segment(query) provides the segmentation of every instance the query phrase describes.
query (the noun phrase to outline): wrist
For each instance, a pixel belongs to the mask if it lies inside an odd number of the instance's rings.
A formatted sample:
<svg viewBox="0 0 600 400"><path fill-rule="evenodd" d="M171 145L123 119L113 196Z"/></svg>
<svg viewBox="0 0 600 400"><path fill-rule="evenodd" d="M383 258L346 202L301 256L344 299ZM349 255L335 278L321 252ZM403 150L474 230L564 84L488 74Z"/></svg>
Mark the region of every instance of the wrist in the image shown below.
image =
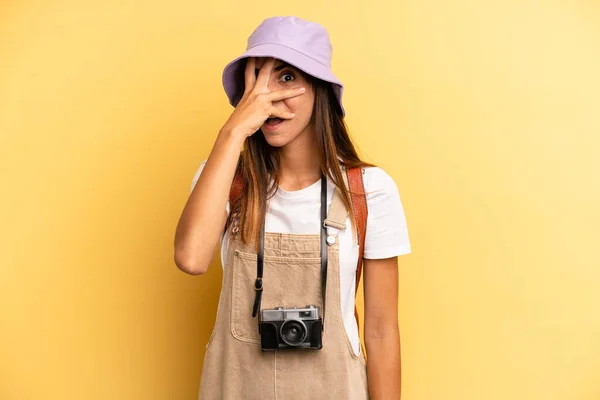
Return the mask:
<svg viewBox="0 0 600 400"><path fill-rule="evenodd" d="M235 127L233 127L223 126L219 132L220 136L222 136L227 139L236 140L240 140L242 141L246 139L246 134L239 129Z"/></svg>
<svg viewBox="0 0 600 400"><path fill-rule="evenodd" d="M223 127L220 131L217 140L219 142L226 146L226 148L230 149L234 149L241 150L245 142L246 136L237 129L227 127Z"/></svg>

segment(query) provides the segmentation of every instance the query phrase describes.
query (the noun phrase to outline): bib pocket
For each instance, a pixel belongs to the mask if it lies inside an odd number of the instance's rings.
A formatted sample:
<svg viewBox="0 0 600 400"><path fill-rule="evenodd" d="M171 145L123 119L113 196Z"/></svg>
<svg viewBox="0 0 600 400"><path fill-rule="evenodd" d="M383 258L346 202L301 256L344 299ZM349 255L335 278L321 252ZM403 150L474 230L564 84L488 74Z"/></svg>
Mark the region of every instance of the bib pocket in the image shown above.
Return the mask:
<svg viewBox="0 0 600 400"><path fill-rule="evenodd" d="M322 314L321 275L321 258L298 258L265 256L264 260L263 283L263 291L261 303L261 310L279 307L289 308L293 307L302 308L308 305L316 305ZM257 255L236 250L234 253L230 327L232 335L239 340L254 343L260 343L260 335L258 331L258 323L259 315L252 317L252 310L255 298L254 284L256 279Z"/></svg>

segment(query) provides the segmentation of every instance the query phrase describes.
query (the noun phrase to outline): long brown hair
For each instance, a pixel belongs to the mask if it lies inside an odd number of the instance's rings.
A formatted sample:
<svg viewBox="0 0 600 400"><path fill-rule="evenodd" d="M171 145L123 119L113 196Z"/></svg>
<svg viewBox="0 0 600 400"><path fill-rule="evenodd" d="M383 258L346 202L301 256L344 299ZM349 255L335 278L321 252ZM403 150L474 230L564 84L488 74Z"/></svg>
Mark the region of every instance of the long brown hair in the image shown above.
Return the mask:
<svg viewBox="0 0 600 400"><path fill-rule="evenodd" d="M231 206L231 212L227 221L226 229L230 226L235 216L239 216L241 239L244 243L258 243L261 226L265 216L265 204L275 193L279 184L280 162L279 149L269 145L261 131L256 133L247 139L237 167L242 179L243 187L242 194ZM344 183L342 166L346 168L374 166L361 160L350 137L343 116L342 110L336 98L331 84L303 73L314 89L315 97L313 112L309 123L312 124L321 158L321 170L341 191L343 201L350 214L351 221L355 227L356 222L351 203L349 192Z"/></svg>

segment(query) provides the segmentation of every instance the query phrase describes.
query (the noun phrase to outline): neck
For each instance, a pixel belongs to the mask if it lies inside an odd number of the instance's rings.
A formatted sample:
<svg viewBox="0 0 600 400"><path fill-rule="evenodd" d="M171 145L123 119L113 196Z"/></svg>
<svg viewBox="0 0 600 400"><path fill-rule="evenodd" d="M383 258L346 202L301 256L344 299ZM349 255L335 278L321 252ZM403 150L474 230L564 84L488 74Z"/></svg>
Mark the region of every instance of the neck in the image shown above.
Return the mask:
<svg viewBox="0 0 600 400"><path fill-rule="evenodd" d="M319 180L321 176L320 164L321 164L319 148L317 148L314 137L311 132L307 132L298 136L296 139L280 149L280 173L279 186L286 190L299 190L312 184Z"/></svg>

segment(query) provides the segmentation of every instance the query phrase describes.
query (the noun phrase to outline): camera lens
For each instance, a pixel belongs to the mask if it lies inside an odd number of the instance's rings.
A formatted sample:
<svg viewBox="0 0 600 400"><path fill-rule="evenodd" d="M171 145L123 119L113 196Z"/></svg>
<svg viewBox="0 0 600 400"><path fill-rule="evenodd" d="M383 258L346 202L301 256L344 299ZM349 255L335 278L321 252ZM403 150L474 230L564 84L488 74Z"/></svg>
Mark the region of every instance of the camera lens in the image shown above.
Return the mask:
<svg viewBox="0 0 600 400"><path fill-rule="evenodd" d="M292 346L297 346L303 343L307 336L307 332L305 324L299 320L288 320L283 323L281 327L281 338L287 345Z"/></svg>

